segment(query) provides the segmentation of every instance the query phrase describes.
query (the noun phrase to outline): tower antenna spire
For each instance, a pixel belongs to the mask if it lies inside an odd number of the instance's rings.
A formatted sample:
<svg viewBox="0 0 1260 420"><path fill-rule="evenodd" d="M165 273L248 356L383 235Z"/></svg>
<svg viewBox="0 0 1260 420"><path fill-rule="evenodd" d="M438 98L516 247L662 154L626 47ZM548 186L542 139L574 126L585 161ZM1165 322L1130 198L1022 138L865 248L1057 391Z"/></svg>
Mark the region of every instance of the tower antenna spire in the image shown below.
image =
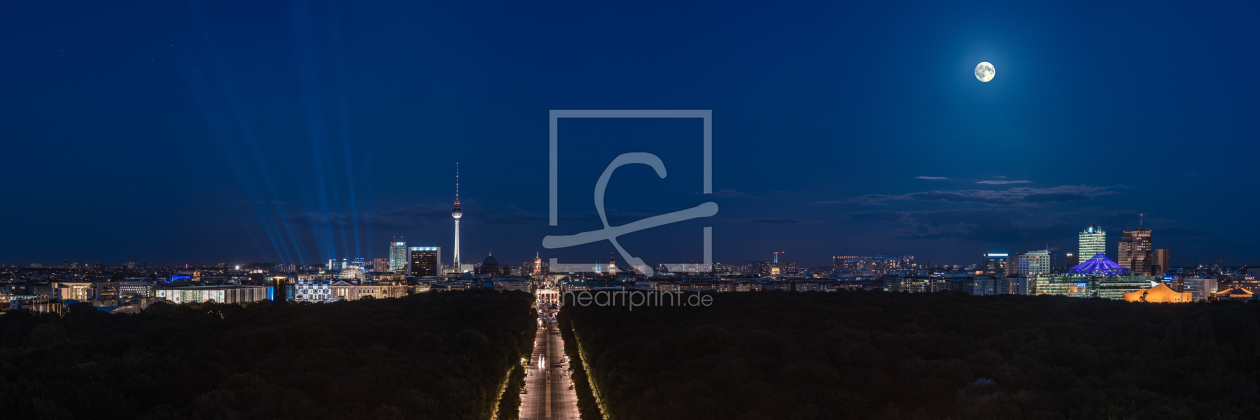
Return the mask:
<svg viewBox="0 0 1260 420"><path fill-rule="evenodd" d="M452 214L454 221L454 237L453 262L455 273L461 272L460 253L459 222L462 215L462 211L460 207L459 194L459 163L456 161L455 194L454 208Z"/></svg>

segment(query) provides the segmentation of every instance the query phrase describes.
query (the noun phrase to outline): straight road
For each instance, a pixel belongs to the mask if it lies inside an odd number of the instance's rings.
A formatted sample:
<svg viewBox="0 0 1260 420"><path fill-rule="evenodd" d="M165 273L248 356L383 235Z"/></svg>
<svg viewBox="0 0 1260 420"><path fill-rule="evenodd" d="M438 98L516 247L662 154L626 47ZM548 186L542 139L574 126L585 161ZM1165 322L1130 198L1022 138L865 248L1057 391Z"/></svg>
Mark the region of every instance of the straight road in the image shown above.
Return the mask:
<svg viewBox="0 0 1260 420"><path fill-rule="evenodd" d="M527 420L566 420L579 419L575 392L570 386L567 365L563 363L564 357L563 342L558 332L548 321L544 326L539 328L537 335L526 382L527 394L523 395L520 417Z"/></svg>

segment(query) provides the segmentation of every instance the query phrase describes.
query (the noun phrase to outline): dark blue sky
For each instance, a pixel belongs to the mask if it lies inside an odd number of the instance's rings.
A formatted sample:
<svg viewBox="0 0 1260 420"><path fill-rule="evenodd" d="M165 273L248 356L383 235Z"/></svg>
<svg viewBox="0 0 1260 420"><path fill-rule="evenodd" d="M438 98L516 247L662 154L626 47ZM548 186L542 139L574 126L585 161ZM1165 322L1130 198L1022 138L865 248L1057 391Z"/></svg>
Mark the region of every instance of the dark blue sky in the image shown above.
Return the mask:
<svg viewBox="0 0 1260 420"><path fill-rule="evenodd" d="M521 263L539 251L567 262L610 255L607 242L546 253L541 237L598 228L590 191L603 168L619 153L645 151L660 155L671 173L662 181L645 167L620 169L609 187L608 205L614 225L714 200L721 208L715 219L661 227L621 238L627 249L653 263L700 260L701 226L714 226L715 260L732 263L769 259L774 250L806 265L829 264L831 255L905 252L932 263L975 264L981 252L1076 248L1076 233L1092 223L1104 226L1110 246L1145 213L1156 247L1170 249L1175 267L1227 256L1260 263L1256 156L1260 137L1260 9L1254 2L1157 4L1149 2L872 2L796 4L709 2L625 3L319 2L49 2L9 5L0 17L0 131L1 135L0 262L8 264L142 261L167 264L270 261L314 263L332 257L384 257L390 237L402 234L410 244L450 247L454 163L462 165L464 261L479 261L492 249L502 263ZM548 110L552 109L712 109L714 197L700 196L700 124L694 121L562 121L560 227L548 227ZM994 81L981 84L971 72L983 60L996 65Z"/></svg>

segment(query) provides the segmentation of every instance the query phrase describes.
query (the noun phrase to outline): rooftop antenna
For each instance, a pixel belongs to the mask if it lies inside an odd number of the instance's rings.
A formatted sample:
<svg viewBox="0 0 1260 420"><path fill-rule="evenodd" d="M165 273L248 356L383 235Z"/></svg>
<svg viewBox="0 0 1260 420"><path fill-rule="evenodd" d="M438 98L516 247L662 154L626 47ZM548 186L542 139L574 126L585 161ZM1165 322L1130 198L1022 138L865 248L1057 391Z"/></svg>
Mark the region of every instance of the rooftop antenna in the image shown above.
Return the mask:
<svg viewBox="0 0 1260 420"><path fill-rule="evenodd" d="M1139 229L1142 229L1143 227L1144 218L1144 214L1139 214L1140 218Z"/></svg>

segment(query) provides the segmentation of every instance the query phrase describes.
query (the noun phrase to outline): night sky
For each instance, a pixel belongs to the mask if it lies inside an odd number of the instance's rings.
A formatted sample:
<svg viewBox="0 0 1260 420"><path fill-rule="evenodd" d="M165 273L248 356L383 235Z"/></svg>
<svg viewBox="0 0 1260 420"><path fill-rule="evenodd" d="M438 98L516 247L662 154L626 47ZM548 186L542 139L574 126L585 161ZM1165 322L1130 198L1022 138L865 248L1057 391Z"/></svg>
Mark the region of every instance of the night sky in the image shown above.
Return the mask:
<svg viewBox="0 0 1260 420"><path fill-rule="evenodd" d="M456 161L461 164L462 260L478 262L491 251L502 264L520 264L538 253L570 262L606 259L614 249L606 242L550 252L541 246L542 236L598 229L591 189L607 164L622 152L651 152L662 158L670 173L661 180L646 166L620 168L607 189L610 223L620 224L713 201L721 207L716 216L622 236L626 249L651 263L701 260L701 226L713 226L715 261L730 263L770 259L775 250L804 265L829 265L832 255L906 253L933 264L972 264L985 252L1076 249L1077 232L1094 223L1106 229L1112 255L1122 230L1137 228L1142 212L1156 248L1170 249L1173 267L1228 257L1260 264L1257 157L1260 150L1260 7L1254 2L956 2L812 4L701 2L502 2L40 2L6 5L0 16L0 174L0 264L77 262L183 264L274 262L317 264L329 258L382 257L395 234L414 246L442 246L449 264ZM560 224L548 227L548 115L550 109L711 109L713 113L713 196L701 195L700 120L567 120L560 123ZM972 73L979 61L994 63L997 77L983 84Z"/></svg>

